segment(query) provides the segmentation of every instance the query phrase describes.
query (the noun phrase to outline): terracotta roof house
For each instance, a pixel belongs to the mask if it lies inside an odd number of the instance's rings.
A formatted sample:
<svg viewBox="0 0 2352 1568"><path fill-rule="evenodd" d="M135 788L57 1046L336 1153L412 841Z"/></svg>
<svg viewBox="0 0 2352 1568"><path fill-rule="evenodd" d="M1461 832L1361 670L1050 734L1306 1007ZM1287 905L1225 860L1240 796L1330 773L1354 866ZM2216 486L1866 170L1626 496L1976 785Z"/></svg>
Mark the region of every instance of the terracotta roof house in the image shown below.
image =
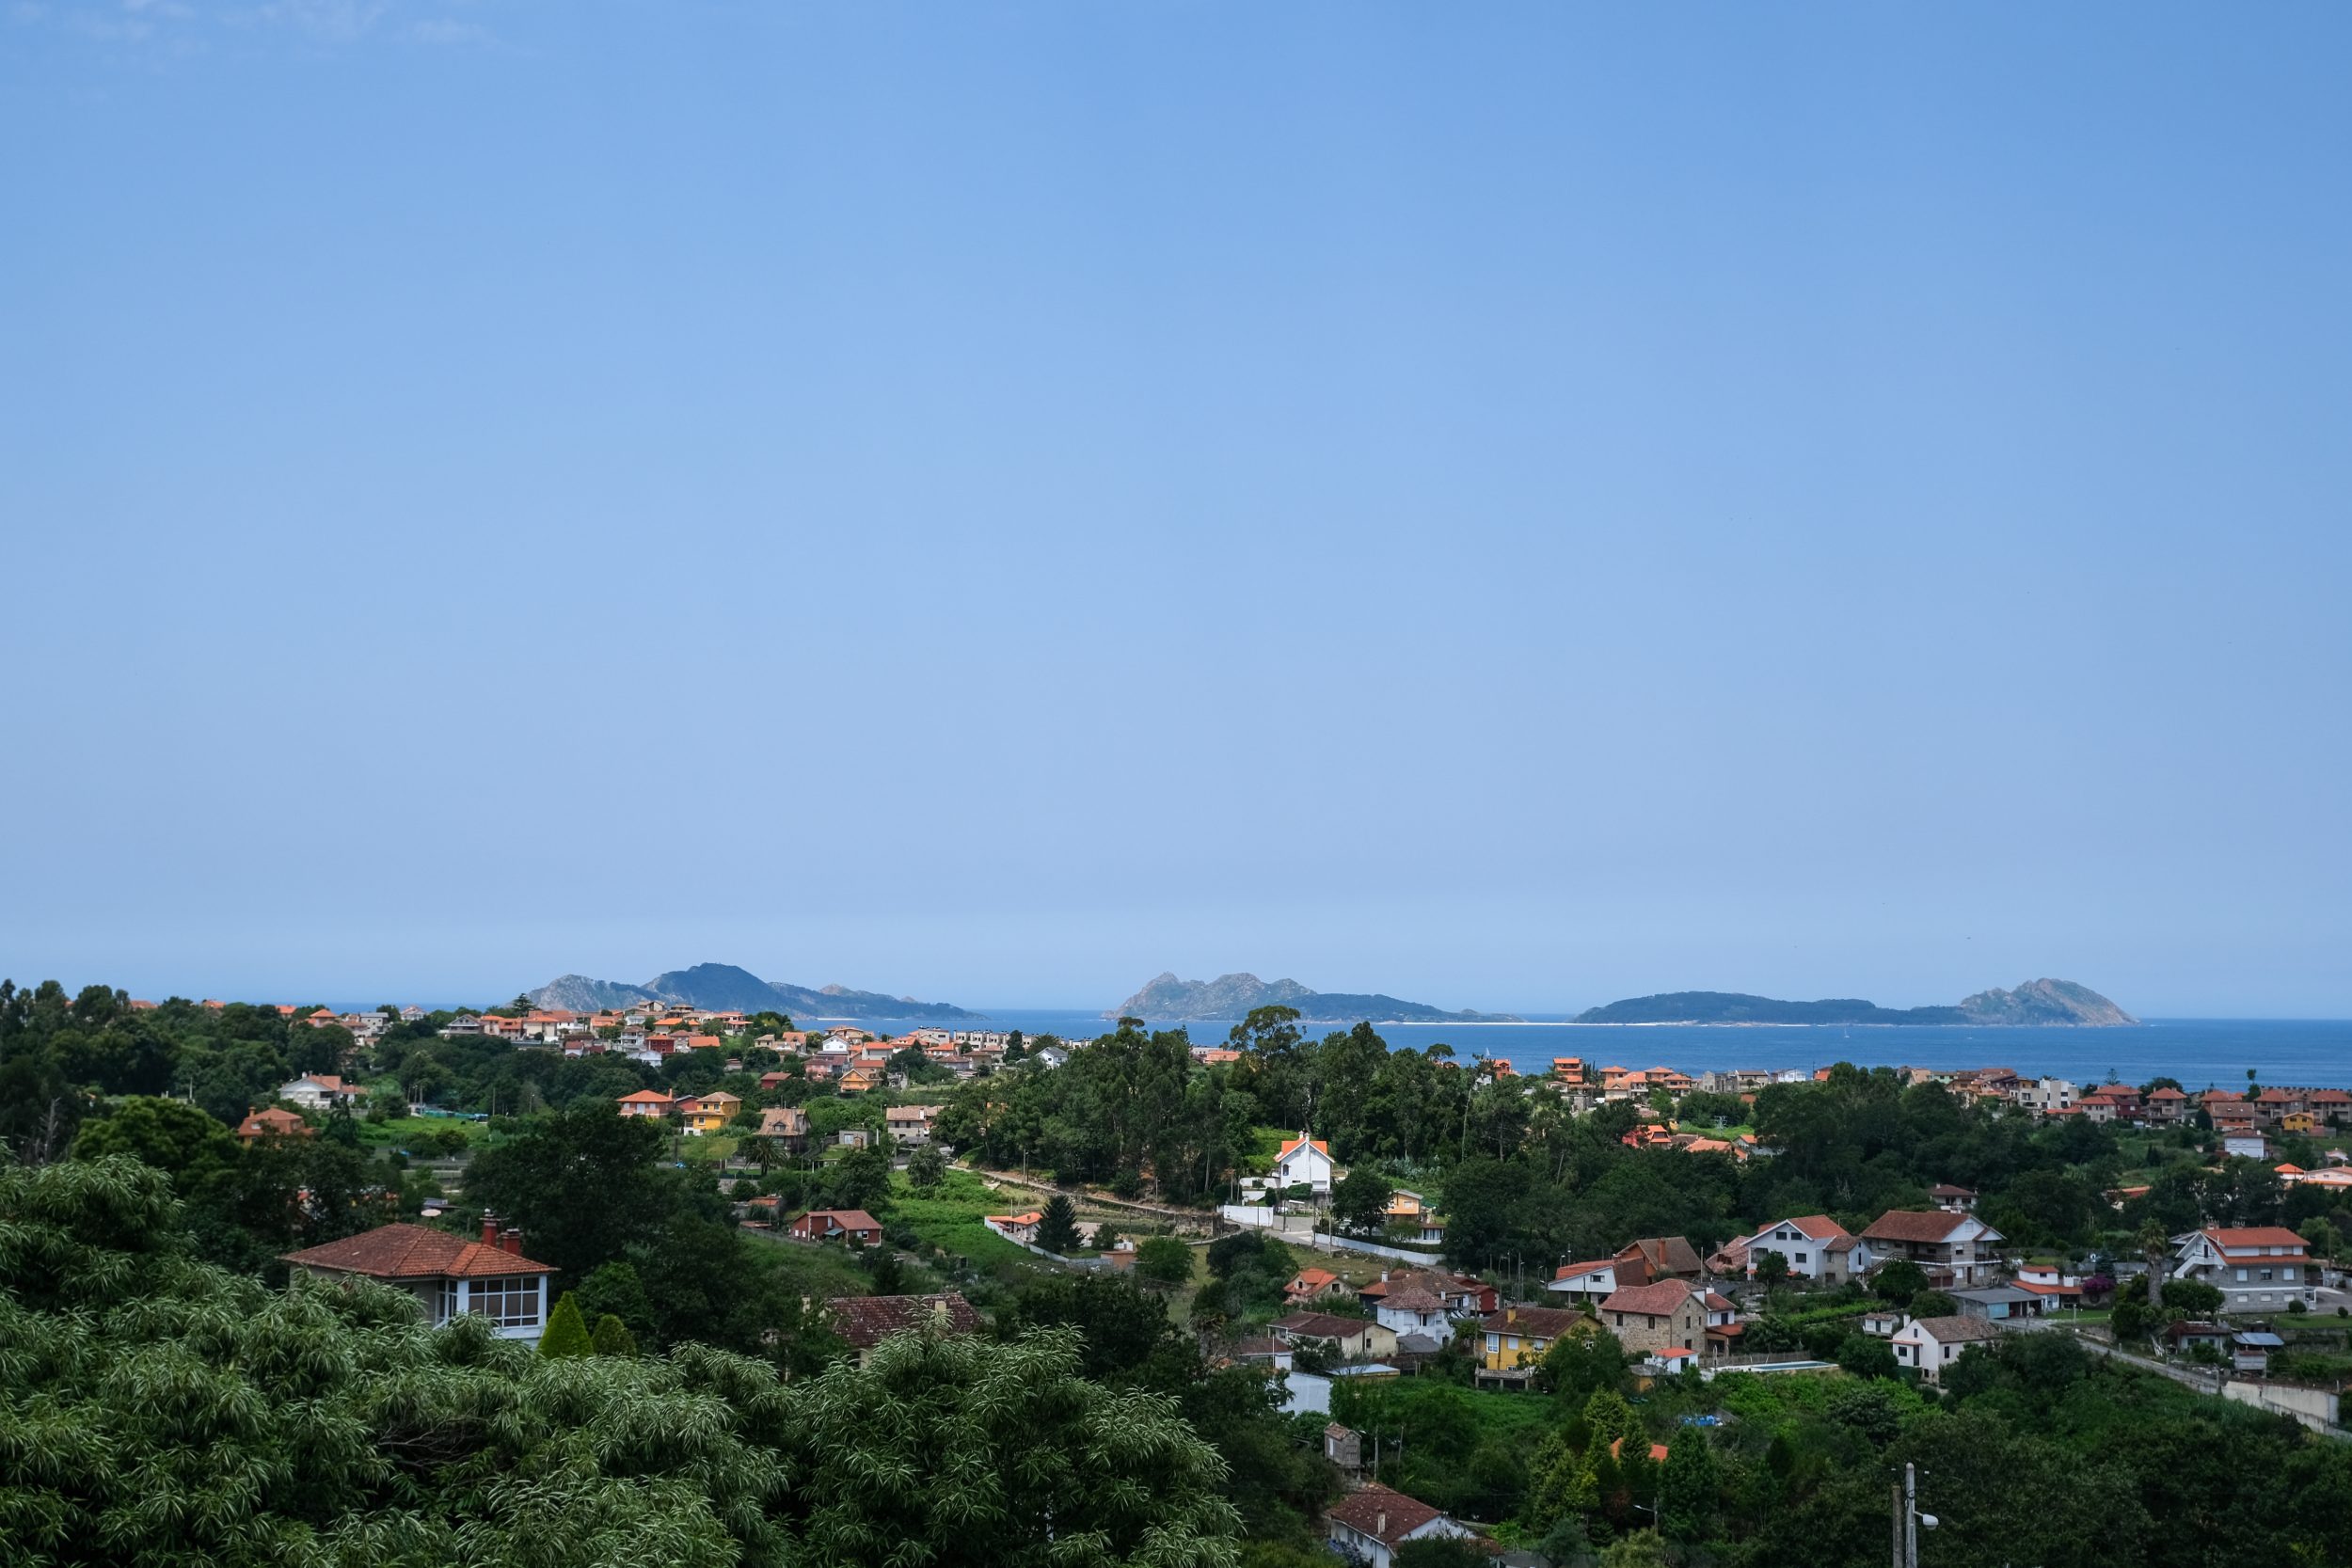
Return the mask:
<svg viewBox="0 0 2352 1568"><path fill-rule="evenodd" d="M1408 1540L1443 1536L1476 1539L1475 1532L1427 1504L1377 1483L1370 1483L1341 1498L1326 1511L1327 1538L1333 1550L1343 1558L1366 1564L1368 1568L1389 1568L1396 1552Z"/></svg>
<svg viewBox="0 0 2352 1568"><path fill-rule="evenodd" d="M1932 1211L1889 1211L1864 1230L1862 1240L1870 1245L1874 1261L1881 1262L1904 1257L1921 1265L1931 1285L1971 1287L1994 1283L2000 1270L1994 1244L2003 1240L2001 1234L1970 1213L1939 1209Z"/></svg>
<svg viewBox="0 0 2352 1568"><path fill-rule="evenodd" d="M1869 1243L1853 1236L1827 1216L1817 1214L1782 1220L1743 1240L1747 1277L1754 1278L1765 1253L1777 1253L1786 1260L1790 1275L1831 1284L1842 1284L1867 1272L1875 1257Z"/></svg>
<svg viewBox="0 0 2352 1568"><path fill-rule="evenodd" d="M979 1313L960 1292L952 1291L932 1295L834 1298L827 1303L840 1338L855 1352L858 1366L867 1365L876 1348L892 1336L935 1327L942 1332L962 1334L977 1333L984 1324Z"/></svg>
<svg viewBox="0 0 2352 1568"><path fill-rule="evenodd" d="M282 1256L292 1271L325 1279L370 1278L405 1290L417 1298L431 1323L437 1327L463 1314L488 1318L500 1338L537 1341L549 1309L546 1285L553 1268L522 1256L520 1232L511 1227L501 1232L494 1216L485 1214L480 1241L469 1241L444 1231L411 1224L396 1224Z"/></svg>
<svg viewBox="0 0 2352 1568"><path fill-rule="evenodd" d="M666 1117L671 1112L675 1102L672 1096L654 1090L640 1090L618 1098L619 1115L629 1117Z"/></svg>
<svg viewBox="0 0 2352 1568"><path fill-rule="evenodd" d="M314 1131L298 1113L278 1107L272 1107L248 1114L236 1129L236 1135L243 1140L251 1141L269 1136L290 1136L306 1137L313 1135Z"/></svg>
<svg viewBox="0 0 2352 1568"><path fill-rule="evenodd" d="M1341 1277L1330 1271L1316 1267L1303 1268L1287 1282L1284 1288L1286 1302L1294 1306L1308 1306L1318 1300L1335 1296L1343 1297L1354 1293Z"/></svg>
<svg viewBox="0 0 2352 1568"><path fill-rule="evenodd" d="M812 1210L795 1216L787 1224L787 1232L798 1239L813 1241L846 1240L867 1245L878 1243L882 1236L880 1223L863 1210Z"/></svg>
<svg viewBox="0 0 2352 1568"><path fill-rule="evenodd" d="M1559 1265L1552 1280L1545 1287L1549 1292L1575 1300L1598 1301L1615 1292L1621 1285L1619 1266L1614 1258L1568 1262Z"/></svg>
<svg viewBox="0 0 2352 1568"><path fill-rule="evenodd" d="M1273 1163L1272 1179L1277 1187L1305 1185L1317 1194L1328 1194L1331 1188L1335 1171L1327 1141L1310 1139L1302 1132L1299 1136L1285 1141Z"/></svg>
<svg viewBox="0 0 2352 1568"><path fill-rule="evenodd" d="M1622 1288L1599 1304L1599 1321L1629 1352L1655 1353L1677 1348L1694 1352L1704 1348L1709 1312L1706 1292L1696 1292L1686 1280L1663 1279L1645 1285Z"/></svg>
<svg viewBox="0 0 2352 1568"><path fill-rule="evenodd" d="M2308 1306L2316 1301L2317 1272L2309 1260L2308 1244L2297 1232L2281 1227L2208 1227L2172 1238L2179 1250L2168 1277L2195 1279L2222 1291L2224 1313L2284 1311L2290 1302L2300 1300Z"/></svg>

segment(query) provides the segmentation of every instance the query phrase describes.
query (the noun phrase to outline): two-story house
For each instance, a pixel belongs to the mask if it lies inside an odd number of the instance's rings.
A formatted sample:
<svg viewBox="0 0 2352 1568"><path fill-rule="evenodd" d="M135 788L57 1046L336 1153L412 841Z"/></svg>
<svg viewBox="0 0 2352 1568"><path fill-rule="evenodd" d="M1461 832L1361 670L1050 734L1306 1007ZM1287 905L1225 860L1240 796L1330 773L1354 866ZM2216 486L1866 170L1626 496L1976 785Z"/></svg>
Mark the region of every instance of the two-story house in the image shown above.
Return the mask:
<svg viewBox="0 0 2352 1568"><path fill-rule="evenodd" d="M777 1140L788 1150L795 1153L804 1151L809 1142L811 1129L805 1111L799 1107L770 1107L762 1110L759 1130L759 1136Z"/></svg>
<svg viewBox="0 0 2352 1568"><path fill-rule="evenodd" d="M2210 1227L2173 1238L2177 1251L2168 1277L2198 1280L2222 1291L2224 1313L2274 1313L2283 1311L2291 1301L2315 1302L2318 1280L2302 1236L2283 1227Z"/></svg>
<svg viewBox="0 0 2352 1568"><path fill-rule="evenodd" d="M1875 1256L1868 1243L1853 1236L1827 1216L1815 1214L1778 1221L1739 1243L1745 1249L1745 1276L1756 1278L1764 1255L1774 1252L1786 1260L1788 1275L1833 1285L1843 1284L1867 1273Z"/></svg>
<svg viewBox="0 0 2352 1568"><path fill-rule="evenodd" d="M885 1129L896 1142L905 1146L917 1147L928 1144L931 1138L932 1122L941 1108L935 1105L894 1105L885 1110Z"/></svg>
<svg viewBox="0 0 2352 1568"><path fill-rule="evenodd" d="M1445 1301L1437 1293L1424 1288L1410 1288L1386 1292L1375 1305L1375 1319L1402 1338L1411 1335L1422 1335L1440 1345L1451 1342L1455 1331Z"/></svg>
<svg viewBox="0 0 2352 1568"><path fill-rule="evenodd" d="M1340 1558L1371 1568L1390 1568L1399 1549L1409 1541L1443 1536L1475 1538L1475 1532L1433 1507L1378 1483L1370 1483L1341 1498L1325 1513L1327 1544Z"/></svg>
<svg viewBox="0 0 2352 1568"><path fill-rule="evenodd" d="M1971 1343L1985 1343L1998 1339L2004 1331L1990 1320L1972 1316L1945 1316L1909 1320L1889 1340L1899 1367L1917 1371L1923 1383L1938 1384L1943 1373Z"/></svg>
<svg viewBox="0 0 2352 1568"><path fill-rule="evenodd" d="M687 1099L678 1102L686 1132L698 1135L708 1135L720 1133L741 1109L740 1097L720 1090Z"/></svg>
<svg viewBox="0 0 2352 1568"><path fill-rule="evenodd" d="M1970 1288L1994 1283L2001 1269L1994 1246L2003 1239L2000 1233L1969 1212L1940 1209L1930 1211L1889 1211L1865 1229L1860 1239L1870 1247L1873 1265L1902 1257L1919 1264L1932 1285Z"/></svg>
<svg viewBox="0 0 2352 1568"><path fill-rule="evenodd" d="M430 1324L439 1326L463 1314L487 1319L500 1338L537 1342L548 1315L548 1280L554 1267L523 1257L521 1232L511 1227L501 1229L495 1217L485 1213L478 1242L414 1224L395 1224L285 1255L281 1259L292 1272L331 1281L365 1277L405 1290L416 1297Z"/></svg>
<svg viewBox="0 0 2352 1568"><path fill-rule="evenodd" d="M1574 1309L1521 1307L1506 1307L1481 1319L1479 1326L1483 1337L1481 1365L1488 1370L1508 1371L1533 1368L1561 1337L1586 1327L1592 1321Z"/></svg>
<svg viewBox="0 0 2352 1568"><path fill-rule="evenodd" d="M1682 1279L1663 1279L1645 1285L1623 1288L1599 1303L1598 1321L1630 1352L1644 1354L1677 1349L1698 1353L1705 1350L1710 1312L1707 1294ZM1724 1304L1725 1319L1728 1323L1728 1303Z"/></svg>
<svg viewBox="0 0 2352 1568"><path fill-rule="evenodd" d="M339 1103L349 1104L358 1099L361 1091L358 1085L346 1083L338 1076L329 1074L308 1074L280 1085L276 1097L309 1111L323 1112Z"/></svg>
<svg viewBox="0 0 2352 1568"><path fill-rule="evenodd" d="M1298 1137L1286 1141L1278 1153L1272 1168L1272 1182L1277 1189L1304 1185L1317 1196L1327 1196L1332 1189L1335 1168L1326 1141L1310 1139L1303 1132Z"/></svg>

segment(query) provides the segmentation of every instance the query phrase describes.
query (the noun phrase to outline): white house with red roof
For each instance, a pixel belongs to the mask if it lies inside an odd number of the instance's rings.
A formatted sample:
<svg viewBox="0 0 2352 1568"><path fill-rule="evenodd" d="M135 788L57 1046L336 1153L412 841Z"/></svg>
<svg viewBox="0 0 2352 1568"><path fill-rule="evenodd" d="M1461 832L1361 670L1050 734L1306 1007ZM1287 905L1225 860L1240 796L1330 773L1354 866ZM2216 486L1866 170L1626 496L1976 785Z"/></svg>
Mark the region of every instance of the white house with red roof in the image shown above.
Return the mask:
<svg viewBox="0 0 2352 1568"><path fill-rule="evenodd" d="M437 1327L465 1314L487 1319L500 1338L537 1342L548 1316L548 1281L554 1268L523 1256L521 1231L512 1227L501 1230L494 1216L485 1213L478 1242L414 1224L396 1224L282 1256L291 1271L325 1280L373 1279L407 1291L418 1299L431 1323Z"/></svg>
<svg viewBox="0 0 2352 1568"><path fill-rule="evenodd" d="M618 1098L619 1114L625 1117L665 1118L671 1115L676 1103L673 1097L662 1092L647 1089L633 1092Z"/></svg>
<svg viewBox="0 0 2352 1568"><path fill-rule="evenodd" d="M2216 1287L2223 1293L2223 1312L2268 1314L2285 1310L2291 1302L2315 1303L2318 1279L2304 1240L2296 1231L2280 1227L2210 1227L2172 1238L2178 1249L2169 1278L2190 1279Z"/></svg>
<svg viewBox="0 0 2352 1568"><path fill-rule="evenodd" d="M1865 1274L1872 1265L1875 1255L1867 1243L1851 1234L1828 1216L1817 1214L1777 1221L1738 1243L1744 1246L1746 1276L1755 1279L1765 1253L1777 1253L1786 1260L1789 1275L1829 1284L1843 1284Z"/></svg>
<svg viewBox="0 0 2352 1568"><path fill-rule="evenodd" d="M1475 1539L1475 1532L1432 1506L1375 1482L1370 1483L1341 1498L1325 1512L1327 1543L1340 1557L1375 1568L1390 1568L1397 1551L1408 1541L1441 1536Z"/></svg>
<svg viewBox="0 0 2352 1568"><path fill-rule="evenodd" d="M1597 1304L1619 1290L1618 1264L1614 1258L1564 1263L1556 1268L1554 1279L1545 1287L1549 1292L1573 1300L1588 1300Z"/></svg>
<svg viewBox="0 0 2352 1568"><path fill-rule="evenodd" d="M1284 1143L1277 1156L1272 1168L1273 1184L1278 1188L1304 1185L1319 1196L1328 1195L1333 1185L1335 1170L1327 1141L1311 1139L1303 1131L1298 1136Z"/></svg>

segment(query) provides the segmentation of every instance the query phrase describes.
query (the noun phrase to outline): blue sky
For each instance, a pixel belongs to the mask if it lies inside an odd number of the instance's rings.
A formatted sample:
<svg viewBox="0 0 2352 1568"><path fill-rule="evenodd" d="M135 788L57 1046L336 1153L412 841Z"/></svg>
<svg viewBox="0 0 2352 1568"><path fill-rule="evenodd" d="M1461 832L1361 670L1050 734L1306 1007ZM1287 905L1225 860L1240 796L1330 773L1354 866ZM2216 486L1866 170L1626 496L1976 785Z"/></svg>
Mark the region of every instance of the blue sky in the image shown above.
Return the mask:
<svg viewBox="0 0 2352 1568"><path fill-rule="evenodd" d="M1104 1006L1156 972L1243 969L1461 1006L1547 1010L1684 986L1925 1003L2042 974L2081 978L2145 1015L2352 1016L2352 14L2338 7L886 6L417 3L18 4L0 15L1 699L17 742L0 777L0 972L167 992L347 999L495 995L570 969L630 979L699 959L978 1005Z"/></svg>

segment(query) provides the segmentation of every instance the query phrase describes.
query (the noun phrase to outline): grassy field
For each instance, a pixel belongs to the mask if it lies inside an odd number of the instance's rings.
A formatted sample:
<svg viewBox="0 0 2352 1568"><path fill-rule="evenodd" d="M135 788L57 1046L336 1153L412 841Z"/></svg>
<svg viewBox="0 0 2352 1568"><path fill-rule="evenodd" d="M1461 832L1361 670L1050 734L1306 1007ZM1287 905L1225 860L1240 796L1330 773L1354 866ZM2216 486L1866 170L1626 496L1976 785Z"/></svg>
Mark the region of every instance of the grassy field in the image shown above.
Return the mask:
<svg viewBox="0 0 2352 1568"><path fill-rule="evenodd" d="M469 1147L480 1148L493 1138L492 1123L452 1117L430 1117L411 1116L379 1122L362 1118L358 1121L362 1145L373 1148L402 1148L413 1155L423 1154L432 1148L431 1138L453 1132L463 1135Z"/></svg>
<svg viewBox="0 0 2352 1568"><path fill-rule="evenodd" d="M884 1221L906 1224L926 1243L952 1255L961 1255L980 1268L1002 1262L1035 1262L1035 1256L986 1227L982 1221L984 1215L1026 1210L1026 1195L991 1191L977 1175L951 1168L937 1187L922 1194L908 1184L902 1173L893 1178L893 1207Z"/></svg>

